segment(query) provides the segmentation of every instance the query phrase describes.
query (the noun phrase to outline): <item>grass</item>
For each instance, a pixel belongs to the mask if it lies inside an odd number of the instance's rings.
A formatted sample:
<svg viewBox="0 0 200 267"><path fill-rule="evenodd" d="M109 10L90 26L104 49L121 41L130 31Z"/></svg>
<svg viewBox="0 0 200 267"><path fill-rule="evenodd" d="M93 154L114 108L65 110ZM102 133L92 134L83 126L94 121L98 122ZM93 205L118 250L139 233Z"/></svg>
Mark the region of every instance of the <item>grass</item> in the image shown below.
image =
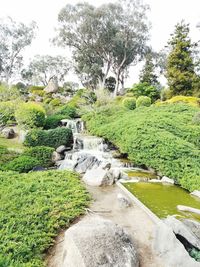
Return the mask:
<svg viewBox="0 0 200 267"><path fill-rule="evenodd" d="M82 118L86 121L88 130L93 134L107 139L117 146L122 153L127 153L130 160L139 166L144 165L152 168L169 177L174 179L186 189L192 191L196 189L200 191L200 126L193 124L192 120L195 114L199 112L199 108L181 103L174 104L137 108L133 111L129 111L118 105L113 105L98 109L92 113L87 114Z"/></svg>
<svg viewBox="0 0 200 267"><path fill-rule="evenodd" d="M19 143L18 143L16 138L12 139L8 139L1 137L0 138L0 146L2 146L6 147L10 150L17 151L22 151L24 148L23 144Z"/></svg>
<svg viewBox="0 0 200 267"><path fill-rule="evenodd" d="M44 266L43 257L44 253L54 242L54 238L58 233L59 229L68 227L72 221L80 215L84 213L84 209L89 202L89 198L88 194L78 178L78 175L71 172L63 171L48 171L44 172L40 172L24 174L20 174L9 172L8 173L2 172L0 174L0 259L0 267L37 267Z"/></svg>

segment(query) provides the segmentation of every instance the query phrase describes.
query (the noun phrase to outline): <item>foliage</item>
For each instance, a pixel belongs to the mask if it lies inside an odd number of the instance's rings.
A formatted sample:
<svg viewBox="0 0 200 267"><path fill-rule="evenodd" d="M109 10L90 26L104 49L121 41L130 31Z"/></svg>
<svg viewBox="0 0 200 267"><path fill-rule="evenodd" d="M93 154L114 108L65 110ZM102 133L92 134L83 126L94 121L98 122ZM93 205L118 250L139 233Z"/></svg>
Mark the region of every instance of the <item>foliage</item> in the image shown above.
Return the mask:
<svg viewBox="0 0 200 267"><path fill-rule="evenodd" d="M196 112L198 113L194 114L194 116L192 120L194 124L200 125L200 112Z"/></svg>
<svg viewBox="0 0 200 267"><path fill-rule="evenodd" d="M0 125L5 125L12 121L15 121L15 116L16 102L12 101L7 101L5 102L0 102Z"/></svg>
<svg viewBox="0 0 200 267"><path fill-rule="evenodd" d="M51 100L49 104L55 107L55 106L59 106L61 104L61 100L59 98L55 98Z"/></svg>
<svg viewBox="0 0 200 267"><path fill-rule="evenodd" d="M43 86L30 86L29 88L28 86L28 91L32 93L36 93L38 90L39 92L44 90L45 87Z"/></svg>
<svg viewBox="0 0 200 267"><path fill-rule="evenodd" d="M15 115L17 122L19 125L25 128L30 128L41 127L44 125L45 119L45 112L44 108L40 105L36 103L32 102L28 102L20 105L18 109L16 110Z"/></svg>
<svg viewBox="0 0 200 267"><path fill-rule="evenodd" d="M139 80L140 78L140 83L144 84L144 83L149 85L150 86L154 86L158 84L158 78L156 74L155 73L155 69L156 67L153 61L153 56L152 52L148 51L150 52L146 54L145 59L145 64L140 74Z"/></svg>
<svg viewBox="0 0 200 267"><path fill-rule="evenodd" d="M151 106L151 98L150 98L146 96L140 96L136 101L136 107L139 107L143 106L147 107Z"/></svg>
<svg viewBox="0 0 200 267"><path fill-rule="evenodd" d="M53 76L57 77L58 81L64 81L64 79L69 70L69 64L64 57L60 56L56 56L42 55L36 55L30 63L27 70L23 69L21 73L22 74L22 78L27 81L36 84L42 84L46 87L49 81Z"/></svg>
<svg viewBox="0 0 200 267"><path fill-rule="evenodd" d="M11 100L15 100L20 97L20 95L18 89L14 86L10 86L10 87L6 84L0 84L0 101L4 101L6 102Z"/></svg>
<svg viewBox="0 0 200 267"><path fill-rule="evenodd" d="M36 159L30 156L28 156L20 155L20 156L14 159L6 164L2 167L2 170L7 171L15 171L21 173L27 172L31 171L34 167L39 165L40 162Z"/></svg>
<svg viewBox="0 0 200 267"><path fill-rule="evenodd" d="M61 171L46 171L44 172L36 172L25 174L16 174L9 172L4 172L0 173L0 190L1 202L0 225L0 266L19 267L44 267L43 254L53 243L55 237L60 229L68 227L72 221L80 215L84 213L84 209L88 203L89 199L88 195L78 178L77 174L71 172Z"/></svg>
<svg viewBox="0 0 200 267"><path fill-rule="evenodd" d="M52 166L52 154L54 150L55 149L51 147L41 146L35 146L37 147L33 147L26 149L24 153L23 152L23 156L33 157L34 158L38 161L39 165L40 166L44 167L48 167Z"/></svg>
<svg viewBox="0 0 200 267"><path fill-rule="evenodd" d="M59 114L55 114L55 115L46 116L48 117L45 119L44 129L48 130L49 129L53 129L58 127L59 125L60 127L61 121L62 119L66 119L67 117L64 115Z"/></svg>
<svg viewBox="0 0 200 267"><path fill-rule="evenodd" d="M173 178L177 181L185 188L191 191L196 189L200 190L200 139L199 141L200 126L192 124L192 119L195 113L198 112L198 108L180 103L175 104L158 106L152 106L148 108L136 109L128 112L118 106L110 108L107 107L96 112L88 114L83 117L87 122L87 129L93 134L106 138L120 148L121 153L128 153L130 160L139 165L143 164L156 170L169 177Z"/></svg>
<svg viewBox="0 0 200 267"><path fill-rule="evenodd" d="M61 115L65 116L66 120L68 118L75 118L77 114L76 113L76 108L70 105L71 104L65 104L67 105L63 105L56 113L56 115Z"/></svg>
<svg viewBox="0 0 200 267"><path fill-rule="evenodd" d="M132 88L127 91L133 93L133 97L134 95L137 99L140 96L146 96L151 98L152 102L155 102L160 97L160 93L158 87L159 86L151 85L150 85L146 82L142 83L134 84Z"/></svg>
<svg viewBox="0 0 200 267"><path fill-rule="evenodd" d="M143 56L148 36L148 23L146 17L147 6L140 1L134 1L125 0L115 3L109 3L96 7L87 3L79 3L75 5L67 4L60 12L58 18L59 23L58 34L54 40L55 43L63 47L68 47L72 48L73 56L75 63L75 69L85 88L94 89L100 84L103 89L106 79L111 69L116 76L115 95L116 95L119 87L119 83L124 83L125 74L131 63L135 63Z"/></svg>
<svg viewBox="0 0 200 267"><path fill-rule="evenodd" d="M0 146L0 169L7 163L11 161L18 156L18 153L17 153L13 151L9 151L5 146L1 145Z"/></svg>
<svg viewBox="0 0 200 267"><path fill-rule="evenodd" d="M196 85L197 81L197 76L195 72L194 50L197 45L196 43L192 43L189 34L189 25L182 22L176 25L175 30L172 36L170 41L168 42L170 50L167 60L167 66L166 77L168 81L168 84L173 95L192 95Z"/></svg>
<svg viewBox="0 0 200 267"><path fill-rule="evenodd" d="M124 97L123 103L124 107L125 107L130 110L132 110L136 108L136 98L132 97L126 97L125 99Z"/></svg>
<svg viewBox="0 0 200 267"><path fill-rule="evenodd" d="M21 68L23 58L22 56L22 52L26 47L30 45L34 37L35 33L36 26L35 22L30 23L28 26L23 23L18 23L14 21L9 17L5 20L1 20L0 27L0 41L1 39L0 48L0 76L5 82L9 82L10 78Z"/></svg>
<svg viewBox="0 0 200 267"><path fill-rule="evenodd" d="M200 107L200 98L195 97L183 96L179 95L181 96L175 96L170 99L169 100L158 103L157 105L167 104L180 103L185 103L195 107Z"/></svg>
<svg viewBox="0 0 200 267"><path fill-rule="evenodd" d="M54 128L56 129L48 130L44 130L34 129L28 132L28 133L26 136L24 143L25 145L30 147L31 146L35 147L36 146L47 146L56 148L62 145L71 146L73 141L73 137L72 134L71 129L65 128Z"/></svg>

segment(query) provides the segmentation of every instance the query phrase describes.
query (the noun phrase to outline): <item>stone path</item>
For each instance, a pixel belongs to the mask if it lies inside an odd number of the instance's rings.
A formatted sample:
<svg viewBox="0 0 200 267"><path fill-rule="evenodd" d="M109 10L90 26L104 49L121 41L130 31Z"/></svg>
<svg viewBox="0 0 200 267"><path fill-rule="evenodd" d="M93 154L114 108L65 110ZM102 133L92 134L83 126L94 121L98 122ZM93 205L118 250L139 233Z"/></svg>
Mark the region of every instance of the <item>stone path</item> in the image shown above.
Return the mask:
<svg viewBox="0 0 200 267"><path fill-rule="evenodd" d="M123 227L131 236L135 242L139 255L140 263L140 267L165 267L159 258L155 254L152 249L153 237L153 233L155 225L151 220L147 214L140 208L134 204L130 207L125 209L120 209L117 199L117 194L122 193L121 189L120 189L116 185L104 188L100 187L87 187L94 200L90 206L90 210L95 213L105 218L109 219ZM56 240L56 244L49 253L47 260L47 267L61 267L62 257L62 249L63 245L64 233L61 233ZM90 211L87 216L93 216Z"/></svg>

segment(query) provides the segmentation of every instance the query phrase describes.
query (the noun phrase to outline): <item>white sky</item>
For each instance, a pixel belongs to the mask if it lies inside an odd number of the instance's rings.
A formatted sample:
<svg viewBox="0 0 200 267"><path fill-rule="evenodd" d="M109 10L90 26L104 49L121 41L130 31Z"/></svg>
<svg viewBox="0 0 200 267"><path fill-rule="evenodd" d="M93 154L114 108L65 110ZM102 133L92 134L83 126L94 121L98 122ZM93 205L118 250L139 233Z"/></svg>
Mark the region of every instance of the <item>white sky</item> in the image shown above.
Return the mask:
<svg viewBox="0 0 200 267"><path fill-rule="evenodd" d="M10 16L15 20L21 21L27 23L33 20L37 22L39 28L37 36L30 47L26 49L25 54L26 61L27 60L37 54L48 54L55 55L61 53L65 55L66 52L52 46L49 41L49 39L55 36L54 29L57 25L57 16L61 8L65 6L68 3L74 4L81 1L73 0L72 1L66 0L0 0L0 17ZM150 5L149 18L152 24L151 35L151 44L154 49L158 51L165 46L170 35L174 30L175 24L183 19L191 25L191 38L195 41L200 39L200 29L196 28L197 23L200 22L200 0L145 0L144 2ZM133 84L137 79L138 68L132 68L130 72L129 84ZM90 4L98 5L109 2L107 0L87 0ZM110 0L110 2L114 2L114 0Z"/></svg>

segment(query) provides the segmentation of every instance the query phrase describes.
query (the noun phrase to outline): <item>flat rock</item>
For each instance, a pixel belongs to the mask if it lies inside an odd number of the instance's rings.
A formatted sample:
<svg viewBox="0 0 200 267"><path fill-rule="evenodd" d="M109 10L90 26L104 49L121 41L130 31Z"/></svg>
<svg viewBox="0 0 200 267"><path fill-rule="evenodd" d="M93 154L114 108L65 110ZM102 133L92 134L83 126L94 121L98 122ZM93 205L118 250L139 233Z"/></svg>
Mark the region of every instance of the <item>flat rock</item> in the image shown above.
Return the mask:
<svg viewBox="0 0 200 267"><path fill-rule="evenodd" d="M63 262L62 267L139 267L139 263L137 255L136 250L130 238L126 232L119 226L110 221L97 216L95 216L83 220L68 229L65 233L64 247L63 254Z"/></svg>
<svg viewBox="0 0 200 267"><path fill-rule="evenodd" d="M165 176L163 176L161 180L162 183L165 183L174 184L174 180L169 178Z"/></svg>
<svg viewBox="0 0 200 267"><path fill-rule="evenodd" d="M200 215L200 209L193 208L188 206L180 205L178 205L177 208L178 210L183 211L194 213Z"/></svg>
<svg viewBox="0 0 200 267"><path fill-rule="evenodd" d="M87 171L83 177L83 181L88 185L93 186L104 186L113 185L115 181L115 177L113 175L109 170L103 169L100 167L96 168L94 168L90 170L87 170Z"/></svg>
<svg viewBox="0 0 200 267"><path fill-rule="evenodd" d="M200 191L196 190L190 193L192 195L200 198Z"/></svg>

